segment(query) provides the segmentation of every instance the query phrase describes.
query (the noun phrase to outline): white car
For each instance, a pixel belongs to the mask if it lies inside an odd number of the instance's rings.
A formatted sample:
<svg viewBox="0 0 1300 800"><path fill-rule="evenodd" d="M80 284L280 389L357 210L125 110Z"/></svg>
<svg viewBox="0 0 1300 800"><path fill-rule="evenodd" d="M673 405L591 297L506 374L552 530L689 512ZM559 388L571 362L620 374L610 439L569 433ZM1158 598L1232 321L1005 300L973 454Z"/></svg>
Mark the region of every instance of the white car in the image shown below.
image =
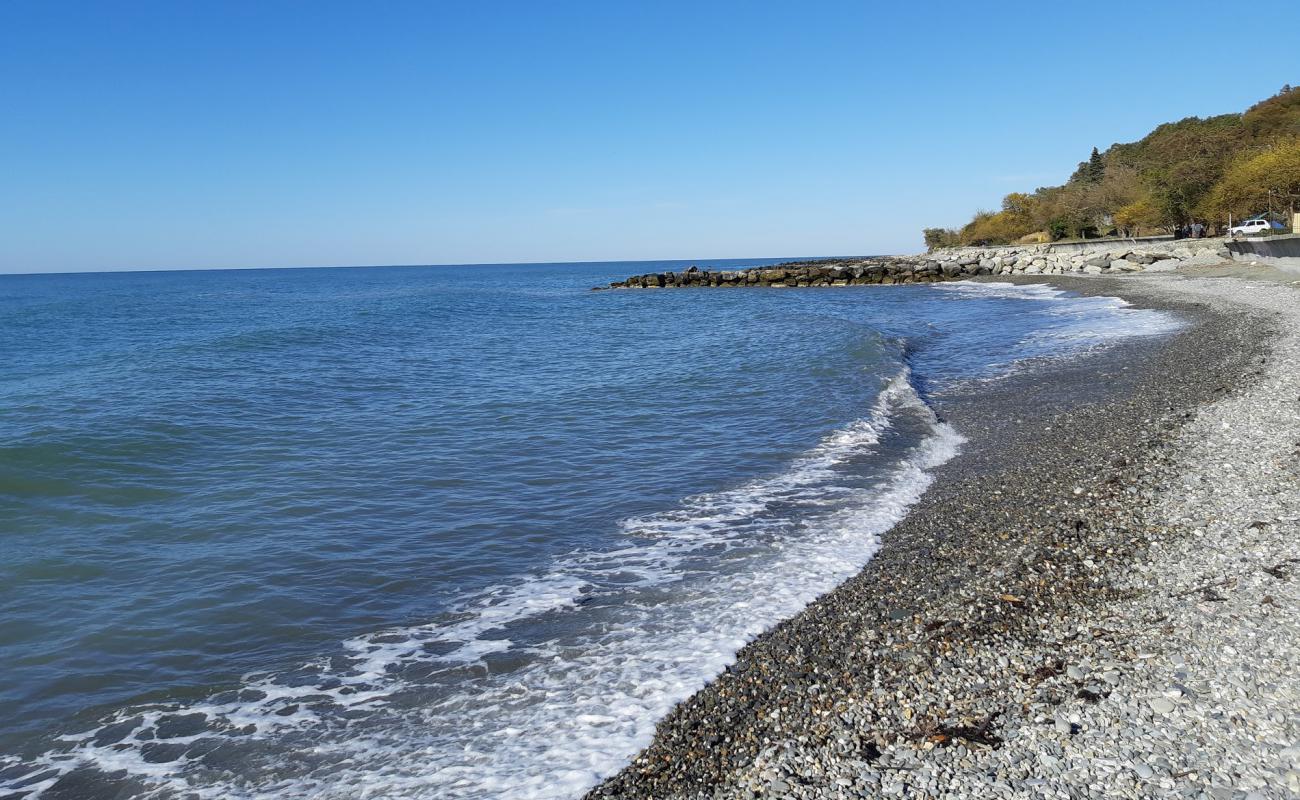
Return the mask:
<svg viewBox="0 0 1300 800"><path fill-rule="evenodd" d="M1267 220L1261 219L1251 219L1239 225L1231 227L1228 231L1229 235L1248 235L1269 232L1269 231L1283 228L1279 223L1272 223Z"/></svg>

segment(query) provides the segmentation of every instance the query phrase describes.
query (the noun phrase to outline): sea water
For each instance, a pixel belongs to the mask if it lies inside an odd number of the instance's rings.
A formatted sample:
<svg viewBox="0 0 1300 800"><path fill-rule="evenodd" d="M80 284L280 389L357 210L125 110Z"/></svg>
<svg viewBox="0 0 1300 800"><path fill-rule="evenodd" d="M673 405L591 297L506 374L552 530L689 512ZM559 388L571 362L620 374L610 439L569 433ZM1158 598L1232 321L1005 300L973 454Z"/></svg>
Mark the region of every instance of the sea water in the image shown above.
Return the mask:
<svg viewBox="0 0 1300 800"><path fill-rule="evenodd" d="M657 719L723 669L742 645L858 571L964 441L933 409L947 389L1132 337L1165 334L1180 325L1171 315L1040 287L966 283L883 287L587 291L624 275L685 266L668 262L0 276L0 795L35 798L172 797L576 798L648 745ZM724 268L772 262L699 262Z"/></svg>

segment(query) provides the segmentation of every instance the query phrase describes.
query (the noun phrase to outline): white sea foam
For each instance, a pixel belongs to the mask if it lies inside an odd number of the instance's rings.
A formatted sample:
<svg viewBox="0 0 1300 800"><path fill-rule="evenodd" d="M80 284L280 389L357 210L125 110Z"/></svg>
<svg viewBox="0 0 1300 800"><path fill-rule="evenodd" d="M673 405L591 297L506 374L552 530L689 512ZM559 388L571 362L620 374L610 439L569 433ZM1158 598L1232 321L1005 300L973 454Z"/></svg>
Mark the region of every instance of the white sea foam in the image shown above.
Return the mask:
<svg viewBox="0 0 1300 800"><path fill-rule="evenodd" d="M958 296L974 299L1001 299L1038 301L1039 306L1035 312L1047 318L1047 323L1013 340L1001 343L997 354L990 363L982 365L982 374L966 377L964 382L978 384L997 383L1034 367L1071 359L1085 353L1109 347L1127 340L1165 335L1181 330L1187 324L1177 314L1167 311L1137 308L1124 299L1111 296L1080 296L1043 284L979 283L962 281L933 285L934 289Z"/></svg>
<svg viewBox="0 0 1300 800"><path fill-rule="evenodd" d="M1176 314L1164 311L1134 308L1126 299L1110 296L1079 296L1045 284L1021 285L997 282L983 283L961 281L937 284L932 288L976 298L995 298L1052 301L1043 305L1043 313L1058 318L1057 323L1029 337L1026 341L1045 342L1083 346L1109 343L1134 337L1168 334L1180 329L1185 325Z"/></svg>
<svg viewBox="0 0 1300 800"><path fill-rule="evenodd" d="M879 547L879 536L899 520L930 484L929 470L952 457L963 439L934 416L902 373L882 392L868 416L831 435L779 474L729 490L687 498L675 509L624 521L625 548L573 554L542 574L485 592L446 622L382 631L343 642L339 654L290 673L247 676L242 690L192 704L123 709L98 727L41 756L23 778L0 780L0 788L26 789L39 799L58 777L82 766L130 776L148 796L222 798L316 797L509 798L575 797L618 769L651 740L656 721L729 665L740 647L861 569ZM884 439L904 424L925 434L890 462L869 489L851 485L846 463L876 455ZM158 763L158 743L188 745L185 754ZM201 723L176 730L177 717L201 714ZM208 755L217 742L221 760Z"/></svg>

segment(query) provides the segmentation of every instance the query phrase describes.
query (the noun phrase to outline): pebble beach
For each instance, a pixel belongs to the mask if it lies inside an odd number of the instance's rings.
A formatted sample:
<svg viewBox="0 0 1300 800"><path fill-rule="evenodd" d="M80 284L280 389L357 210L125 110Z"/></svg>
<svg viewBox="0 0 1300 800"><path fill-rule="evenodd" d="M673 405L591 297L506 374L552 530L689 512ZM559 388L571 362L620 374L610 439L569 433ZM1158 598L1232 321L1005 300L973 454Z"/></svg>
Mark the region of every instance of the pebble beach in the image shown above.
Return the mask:
<svg viewBox="0 0 1300 800"><path fill-rule="evenodd" d="M1286 273L1259 280L1166 273L1118 277L1010 276L1087 294L1118 295L1137 305L1174 310L1190 325L1156 345L1123 345L1055 367L1030 371L939 402L939 410L972 441L961 456L938 470L934 487L883 540L883 549L860 574L742 649L732 667L662 720L650 747L588 797L737 798L974 797L1105 797L1278 798L1300 796L1300 622L1300 368L1300 292Z"/></svg>

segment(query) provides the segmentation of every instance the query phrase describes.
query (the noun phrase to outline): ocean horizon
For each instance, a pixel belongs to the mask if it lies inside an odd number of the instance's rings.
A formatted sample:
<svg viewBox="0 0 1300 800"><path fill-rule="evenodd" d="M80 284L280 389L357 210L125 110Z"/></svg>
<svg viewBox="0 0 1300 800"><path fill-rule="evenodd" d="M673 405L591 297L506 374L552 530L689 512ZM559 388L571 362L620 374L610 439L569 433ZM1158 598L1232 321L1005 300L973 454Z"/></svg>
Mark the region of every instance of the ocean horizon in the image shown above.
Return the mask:
<svg viewBox="0 0 1300 800"><path fill-rule="evenodd" d="M578 260L503 262L496 261L382 264L305 264L282 266L233 266L92 268L55 271L22 271L0 272L0 279L10 275L18 276L161 273L184 272L224 272L358 269L394 269L512 267L603 265L648 266L667 270L694 265L723 269L829 258L874 258L881 254L851 256L845 255L792 256L752 258L736 257L716 258Z"/></svg>

